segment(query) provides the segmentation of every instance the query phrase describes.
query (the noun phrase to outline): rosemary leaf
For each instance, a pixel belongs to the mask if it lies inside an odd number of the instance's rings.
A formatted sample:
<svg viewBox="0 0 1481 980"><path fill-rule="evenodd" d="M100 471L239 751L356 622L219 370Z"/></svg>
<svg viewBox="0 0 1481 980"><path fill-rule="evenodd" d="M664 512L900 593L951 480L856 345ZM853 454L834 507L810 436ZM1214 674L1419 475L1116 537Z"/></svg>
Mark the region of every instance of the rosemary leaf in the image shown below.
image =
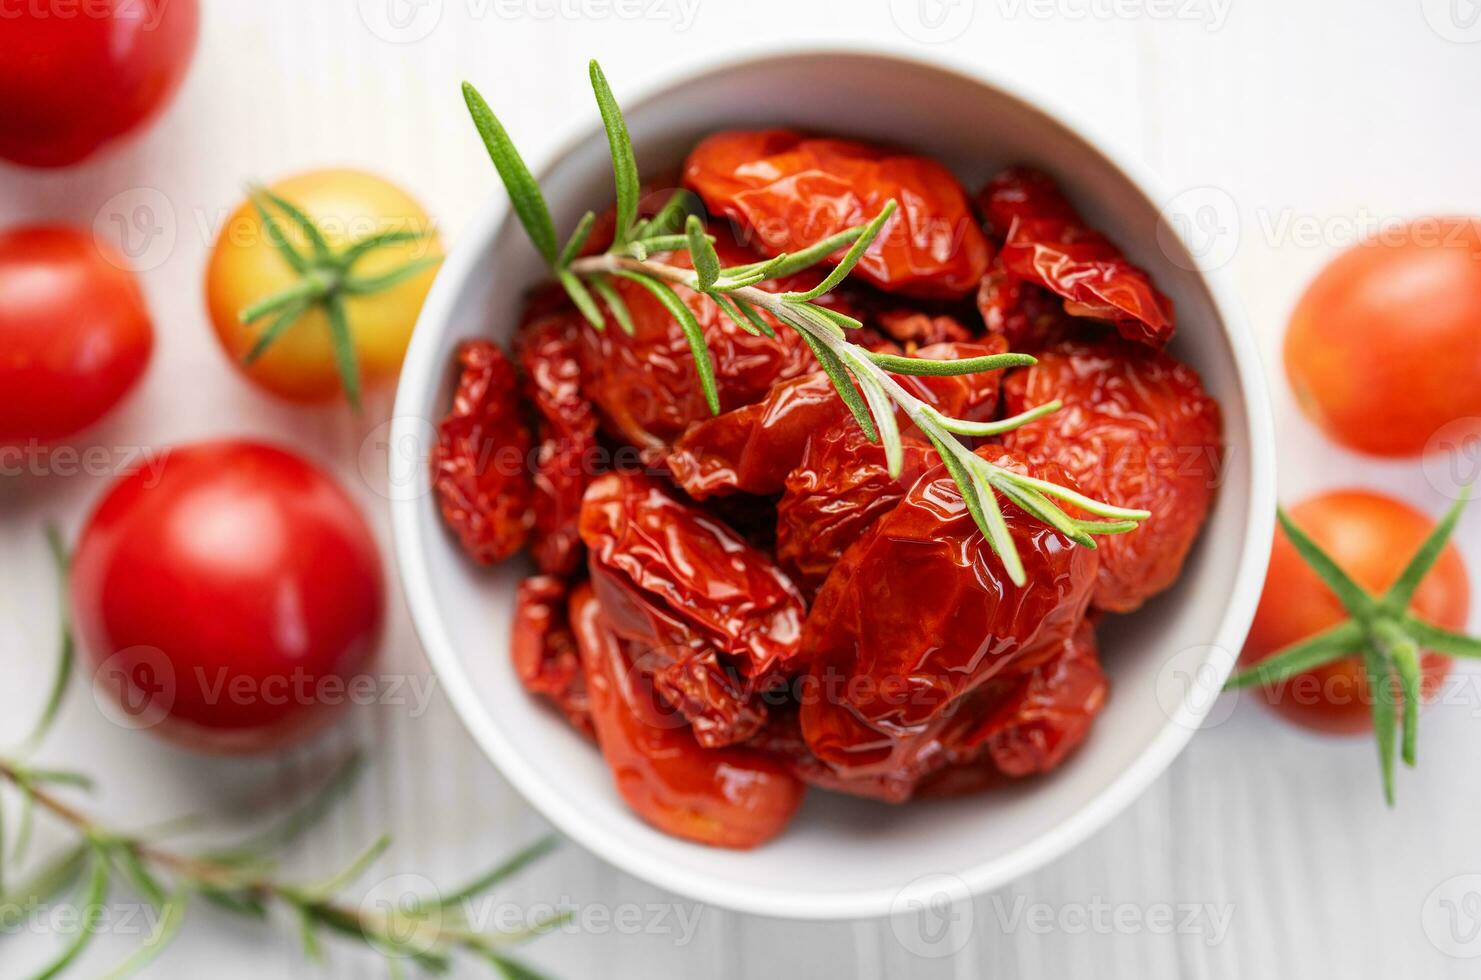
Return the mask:
<svg viewBox="0 0 1481 980"><path fill-rule="evenodd" d="M893 199L887 203L878 216L865 226L862 233L853 243L843 258L818 285L803 293L782 293L782 298L789 302L809 302L837 287L852 271L869 247L878 236L885 224L895 213L898 206Z"/></svg>
<svg viewBox="0 0 1481 980"><path fill-rule="evenodd" d="M706 291L718 280L720 269L720 261L711 239L706 236L704 225L698 216L689 215L686 224L687 245L696 275L698 287L702 291Z"/></svg>
<svg viewBox="0 0 1481 980"><path fill-rule="evenodd" d="M56 669L41 715L23 742L17 754L26 755L36 748L54 724L71 678L75 663L75 642L70 613L70 579L71 557L60 529L53 525L47 525L46 537L57 580L59 636L59 650Z"/></svg>
<svg viewBox="0 0 1481 980"><path fill-rule="evenodd" d="M605 276L597 275L588 280L590 286L600 297L618 324L623 333L630 337L635 335L635 328L629 308L619 293Z"/></svg>
<svg viewBox="0 0 1481 980"><path fill-rule="evenodd" d="M798 333L809 347L870 443L879 443L879 435L864 399L856 388L847 370L836 355L807 329L799 329Z"/></svg>
<svg viewBox="0 0 1481 980"><path fill-rule="evenodd" d="M761 336L762 334L750 320L741 313L732 297L717 292L709 296L723 312L742 330L754 336Z"/></svg>
<svg viewBox="0 0 1481 980"><path fill-rule="evenodd" d="M866 354L875 365L896 374L914 376L955 376L1015 367L1029 366L1037 362L1035 358L1027 354L1009 353L951 360L937 360L870 351Z"/></svg>
<svg viewBox="0 0 1481 980"><path fill-rule="evenodd" d="M90 874L80 906L81 915L76 934L65 947L62 952L48 967L37 974L35 980L50 980L65 971L81 954L96 935L98 919L102 913L102 906L106 899L109 883L109 863L105 855L93 847L90 868Z"/></svg>
<svg viewBox="0 0 1481 980"><path fill-rule="evenodd" d="M672 233L682 226L690 195L688 191L681 188L674 191L659 211L650 219L641 226L639 237L661 236Z"/></svg>
<svg viewBox="0 0 1481 980"><path fill-rule="evenodd" d="M625 270L617 270L613 274L638 283L654 295L679 324L686 337L695 362L702 390L711 413L717 416L721 411L712 357L709 351L700 325L693 314L668 284L649 276Z"/></svg>
<svg viewBox="0 0 1481 980"><path fill-rule="evenodd" d="M734 301L737 308L761 333L769 338L776 339L775 329L764 319L748 301L736 295Z"/></svg>
<svg viewBox="0 0 1481 980"><path fill-rule="evenodd" d="M588 210L579 221L561 252L557 264L559 269L569 265L580 253L590 236L595 224L596 214L592 211Z"/></svg>
<svg viewBox="0 0 1481 980"><path fill-rule="evenodd" d="M614 247L620 247L628 241L637 214L640 186L632 145L623 116L597 60L592 60L589 65L590 79L606 132L613 166L616 195L616 223L614 231Z"/></svg>
<svg viewBox="0 0 1481 980"><path fill-rule="evenodd" d="M560 840L554 835L547 835L521 850L491 870L441 898L434 904L437 908L450 909L491 889L543 857L559 846ZM417 909L422 907L418 902Z"/></svg>
<svg viewBox="0 0 1481 980"><path fill-rule="evenodd" d="M135 974L159 955L178 933L184 921L187 897L183 890L179 890L167 898L161 908L160 917L153 931L135 951L117 967L104 975L103 980L120 980Z"/></svg>
<svg viewBox="0 0 1481 980"><path fill-rule="evenodd" d="M558 280L575 305L594 329L600 331L605 329L606 323L601 311L579 278L568 270L563 268L557 271Z"/></svg>
<svg viewBox="0 0 1481 980"><path fill-rule="evenodd" d="M549 210L539 187L502 126L484 99L470 83L463 82L463 94L469 111L510 198L513 209L540 255L553 267L557 263L558 253L556 234Z"/></svg>

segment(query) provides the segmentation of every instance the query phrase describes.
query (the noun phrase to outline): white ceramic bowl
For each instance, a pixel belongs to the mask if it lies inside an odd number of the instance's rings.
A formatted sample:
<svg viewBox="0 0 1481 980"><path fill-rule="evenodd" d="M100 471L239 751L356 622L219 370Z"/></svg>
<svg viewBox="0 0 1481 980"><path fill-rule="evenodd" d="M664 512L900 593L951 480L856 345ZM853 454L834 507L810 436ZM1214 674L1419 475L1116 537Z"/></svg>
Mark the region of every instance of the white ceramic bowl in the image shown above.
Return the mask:
<svg viewBox="0 0 1481 980"><path fill-rule="evenodd" d="M625 807L598 752L518 685L507 650L514 587L527 568L519 562L491 571L470 564L441 525L423 464L393 472L395 534L402 579L418 632L452 702L481 748L528 800L565 834L631 874L704 902L758 914L806 919L864 918L887 914L929 894L989 890L1046 863L1101 827L1164 770L1201 723L1245 635L1262 584L1275 507L1270 413L1255 347L1228 286L1218 275L1202 273L1174 229L1159 223L1159 197L1139 171L1115 160L1015 86L965 67L950 69L889 54L805 51L752 57L686 77L640 98L615 78L644 174L673 168L698 138L714 128L785 124L893 141L943 159L974 189L997 168L1016 161L1040 166L1055 176L1091 222L1117 240L1177 303L1179 330L1171 351L1197 368L1223 408L1229 456L1216 506L1177 587L1135 615L1109 623L1101 638L1113 696L1081 751L1052 776L1003 792L895 807L814 791L782 837L752 852L735 852L690 844L649 828ZM443 414L450 396L452 352L462 338L485 335L508 342L525 289L542 278L542 268L489 168L490 200L448 259L426 304L405 364L397 400L393 446L426 446L430 421ZM530 161L561 229L569 229L583 211L611 198L608 150L593 108L591 125L555 159Z"/></svg>

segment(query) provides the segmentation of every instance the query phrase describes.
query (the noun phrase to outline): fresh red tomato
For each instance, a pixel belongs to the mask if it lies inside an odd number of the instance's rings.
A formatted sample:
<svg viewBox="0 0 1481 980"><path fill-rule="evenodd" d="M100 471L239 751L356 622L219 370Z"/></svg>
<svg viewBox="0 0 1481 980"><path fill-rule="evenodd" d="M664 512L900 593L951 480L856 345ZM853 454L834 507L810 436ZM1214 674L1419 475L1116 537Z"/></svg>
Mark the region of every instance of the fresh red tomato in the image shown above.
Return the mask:
<svg viewBox="0 0 1481 980"><path fill-rule="evenodd" d="M360 687L350 687L375 652L384 614L384 588L376 544L357 507L336 482L315 466L283 450L258 443L226 441L171 449L158 470L140 469L116 482L88 521L74 556L72 599L80 639L94 661L97 683L118 698L125 712L172 740L206 751L245 752L277 749L319 730Z"/></svg>
<svg viewBox="0 0 1481 980"><path fill-rule="evenodd" d="M1405 503L1375 493L1355 490L1326 493L1290 509L1289 517L1335 560L1358 584L1378 595L1391 585L1434 527L1434 522ZM1331 627L1350 617L1339 601L1299 555L1283 530L1277 528L1265 588L1242 656L1246 664L1255 664L1285 647ZM1267 700L1281 714L1304 727L1326 732L1350 734L1371 731L1372 691L1360 659L1354 655L1276 682L1262 689ZM1469 586L1462 558L1453 546L1447 546L1416 592L1410 608L1421 619L1451 631L1465 628L1469 607ZM1449 658L1426 651L1421 658L1422 692L1427 699L1435 695L1449 670Z"/></svg>
<svg viewBox="0 0 1481 980"><path fill-rule="evenodd" d="M0 18L0 130L0 157L32 167L59 167L77 163L142 126L170 100L187 72L198 39L200 17L197 0L82 0L76 3L40 2L7 4Z"/></svg>
<svg viewBox="0 0 1481 980"><path fill-rule="evenodd" d="M148 363L153 344L153 332L143 296L133 276L123 268L121 257L107 255L91 235L66 226L19 227L0 233L0 445L67 437L98 421L134 386Z"/></svg>
<svg viewBox="0 0 1481 980"><path fill-rule="evenodd" d="M1417 456L1440 427L1459 419L1481 419L1481 218L1435 218L1415 220L1400 228L1387 230L1337 257L1311 282L1292 315L1285 341L1285 366L1301 407L1327 435L1349 448L1382 456Z"/></svg>

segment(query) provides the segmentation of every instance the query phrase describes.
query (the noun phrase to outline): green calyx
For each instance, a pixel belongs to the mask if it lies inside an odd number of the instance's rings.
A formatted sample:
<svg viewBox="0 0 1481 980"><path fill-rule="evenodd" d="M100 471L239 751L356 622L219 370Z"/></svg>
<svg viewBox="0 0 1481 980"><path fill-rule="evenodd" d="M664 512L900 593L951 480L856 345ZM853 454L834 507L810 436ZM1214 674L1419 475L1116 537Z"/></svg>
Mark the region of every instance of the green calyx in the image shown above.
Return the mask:
<svg viewBox="0 0 1481 980"><path fill-rule="evenodd" d="M1418 716L1422 701L1420 655L1422 649L1457 657L1481 658L1481 640L1437 627L1408 612L1414 594L1439 557L1452 534L1472 490L1467 484L1450 510L1414 554L1395 583L1384 594L1375 596L1357 583L1280 508L1277 518L1296 550L1337 597L1351 618L1329 629L1291 645L1228 680L1226 690L1271 684L1349 656L1360 656L1373 695L1371 708L1381 763L1385 798L1391 806L1394 801L1395 747L1408 767L1415 765ZM1402 718L1402 739L1395 738Z"/></svg>
<svg viewBox="0 0 1481 980"><path fill-rule="evenodd" d="M427 238L426 231L395 230L369 234L336 251L313 219L292 202L264 188L251 187L247 194L271 243L298 277L294 285L242 308L238 316L243 324L267 324L243 358L243 364L251 365L304 314L314 307L322 307L328 319L337 370L348 401L357 412L360 406L361 378L344 303L347 296L369 295L394 287L442 261L442 256L428 256L412 260L385 273L361 276L355 269L364 257L386 247ZM309 246L306 252L292 243L279 220L279 214L297 228Z"/></svg>

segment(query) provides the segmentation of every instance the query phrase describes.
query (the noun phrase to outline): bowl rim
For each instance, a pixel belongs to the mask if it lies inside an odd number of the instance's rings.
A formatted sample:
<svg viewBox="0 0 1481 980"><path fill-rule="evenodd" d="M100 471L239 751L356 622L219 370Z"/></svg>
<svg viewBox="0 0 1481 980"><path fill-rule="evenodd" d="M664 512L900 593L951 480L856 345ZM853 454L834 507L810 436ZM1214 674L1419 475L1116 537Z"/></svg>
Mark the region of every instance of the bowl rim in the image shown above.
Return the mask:
<svg viewBox="0 0 1481 980"><path fill-rule="evenodd" d="M477 694L437 611L431 574L420 556L424 546L419 516L423 495L395 495L391 501L394 555L413 626L462 724L483 753L535 809L562 833L602 859L641 880L708 904L764 917L814 921L858 920L887 916L913 898L929 899L940 883L908 884L902 887L801 895L719 879L669 863L649 861L614 829L605 827L546 787L546 776L505 738ZM1275 518L1276 494L1273 415L1258 347L1228 272L1199 264L1192 272L1199 277L1222 321L1245 411L1250 459L1247 531L1227 603L1209 648L1226 654L1207 658L1208 678L1221 686L1248 631L1263 585ZM774 40L732 50L726 57L686 61L623 98L633 110L699 79L759 63L808 57L871 57L953 75L1015 101L1069 131L1092 148L1150 202L1168 201L1151 171L1062 104L992 70L943 51L929 54L870 42L824 44ZM1072 816L1009 853L952 873L973 896L1000 887L1062 856L1117 816L1166 770L1198 729L1216 700L1190 688L1176 712L1136 759ZM512 214L503 191L495 190L477 211L442 266L421 313L401 372L393 413L390 445L424 444L428 428L425 412L445 372L434 359L441 333L478 259ZM595 122L569 126L550 152L528 162L537 179L552 170L600 130ZM1182 230L1168 227L1186 245Z"/></svg>

